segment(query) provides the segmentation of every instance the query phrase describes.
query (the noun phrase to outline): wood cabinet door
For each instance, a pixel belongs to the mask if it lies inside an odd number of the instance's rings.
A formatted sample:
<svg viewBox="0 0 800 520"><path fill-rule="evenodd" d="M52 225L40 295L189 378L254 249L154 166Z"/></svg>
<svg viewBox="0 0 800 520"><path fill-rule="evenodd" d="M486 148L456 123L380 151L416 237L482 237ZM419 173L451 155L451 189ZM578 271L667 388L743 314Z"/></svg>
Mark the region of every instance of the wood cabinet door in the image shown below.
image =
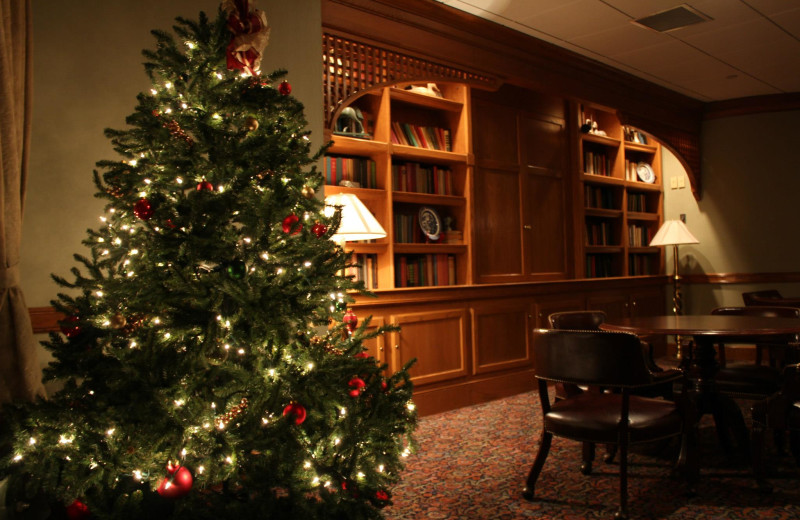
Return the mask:
<svg viewBox="0 0 800 520"><path fill-rule="evenodd" d="M413 358L417 360L410 370L412 382L417 386L465 376L469 374L467 325L468 315L466 308L432 310L427 312L399 313L391 316L391 323L400 327L401 331L392 333L392 369L396 371Z"/></svg>
<svg viewBox="0 0 800 520"><path fill-rule="evenodd" d="M387 334L384 334L364 341L363 344L367 349L368 354L376 359L381 364L389 362L385 351L385 342ZM383 317L372 317L366 332L371 332L385 324Z"/></svg>
<svg viewBox="0 0 800 520"><path fill-rule="evenodd" d="M473 143L475 158L472 195L474 279L476 283L494 283L524 281L522 217L521 198L521 184L518 159L517 120L515 109L475 98L472 105L473 123Z"/></svg>
<svg viewBox="0 0 800 520"><path fill-rule="evenodd" d="M478 374L527 365L531 363L531 356L528 331L532 322L531 303L525 299L518 299L476 305L472 307L472 349L474 364L474 373Z"/></svg>
<svg viewBox="0 0 800 520"><path fill-rule="evenodd" d="M630 312L632 317L641 316L647 316L662 315L667 313L666 306L666 298L663 287L651 287L636 291L631 294L631 308Z"/></svg>
<svg viewBox="0 0 800 520"><path fill-rule="evenodd" d="M475 167L473 199L473 222L474 234L473 251L475 266L475 282L480 283L498 283L523 281L525 275L523 261L522 213L520 206L520 184L519 173L515 170L481 167Z"/></svg>
<svg viewBox="0 0 800 520"><path fill-rule="evenodd" d="M625 318L630 316L630 297L628 292L618 291L614 290L589 294L587 297L587 310L600 310L606 312L606 321L611 321Z"/></svg>
<svg viewBox="0 0 800 520"><path fill-rule="evenodd" d="M520 160L520 169L523 180L523 227L525 231L525 267L530 279L565 279L568 274L568 231L570 224L566 203L565 173L567 165L566 143L567 135L564 121L547 116L525 113L518 116Z"/></svg>

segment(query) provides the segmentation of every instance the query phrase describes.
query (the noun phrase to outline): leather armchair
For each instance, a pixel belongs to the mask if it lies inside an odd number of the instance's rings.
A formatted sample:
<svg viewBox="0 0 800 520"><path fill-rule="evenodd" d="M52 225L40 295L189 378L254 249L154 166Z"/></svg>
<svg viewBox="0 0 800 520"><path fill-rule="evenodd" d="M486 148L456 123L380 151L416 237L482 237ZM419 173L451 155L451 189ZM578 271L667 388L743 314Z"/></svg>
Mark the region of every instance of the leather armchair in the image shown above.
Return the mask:
<svg viewBox="0 0 800 520"><path fill-rule="evenodd" d="M594 331L536 329L533 340L533 355L543 420L539 449L528 476L523 495L528 500L535 500L535 487L549 452L553 435L583 442L612 444L617 446L620 454L619 487L620 498L616 518L627 518L627 458L630 445L681 436L689 491L693 492L698 473L696 429L697 419L692 399L681 399L680 404L667 400L633 395L635 391L668 381L674 383L686 381L681 371L669 371L669 376L658 380L648 368L639 338L632 334ZM616 391L601 393L587 392L550 402L548 383L563 382L581 386L609 388Z"/></svg>

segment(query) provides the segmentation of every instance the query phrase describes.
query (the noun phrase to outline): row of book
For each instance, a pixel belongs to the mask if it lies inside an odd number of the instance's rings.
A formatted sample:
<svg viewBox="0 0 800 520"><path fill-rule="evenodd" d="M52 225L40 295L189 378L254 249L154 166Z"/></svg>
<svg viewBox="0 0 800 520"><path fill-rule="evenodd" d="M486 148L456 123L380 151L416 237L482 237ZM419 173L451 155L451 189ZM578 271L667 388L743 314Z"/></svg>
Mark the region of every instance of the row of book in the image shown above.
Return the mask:
<svg viewBox="0 0 800 520"><path fill-rule="evenodd" d="M611 222L600 220L592 220L586 222L587 244L590 245L608 245L612 244L612 233Z"/></svg>
<svg viewBox="0 0 800 520"><path fill-rule="evenodd" d="M456 284L456 271L455 256L451 254L439 253L441 254L411 255L397 255L395 259L395 287L447 286Z"/></svg>
<svg viewBox="0 0 800 520"><path fill-rule="evenodd" d="M452 170L445 167L408 162L409 163L392 163L392 191L400 191L444 195L454 195Z"/></svg>
<svg viewBox="0 0 800 520"><path fill-rule="evenodd" d="M651 228L635 224L628 224L628 243L630 247L647 247L652 239L652 233Z"/></svg>
<svg viewBox="0 0 800 520"><path fill-rule="evenodd" d="M590 278L594 278L614 276L613 261L613 257L610 255L596 254L589 254L586 258L586 277Z"/></svg>
<svg viewBox="0 0 800 520"><path fill-rule="evenodd" d="M368 188L377 188L377 180L376 164L374 160L367 158L357 157L335 156L327 155L325 159L326 183L329 185L339 185L343 181L358 183L357 187Z"/></svg>
<svg viewBox="0 0 800 520"><path fill-rule="evenodd" d="M418 213L411 214L407 213L394 212L394 239L395 243L426 243L426 238L419 225Z"/></svg>
<svg viewBox="0 0 800 520"><path fill-rule="evenodd" d="M584 150L583 157L584 173L596 175L608 176L612 176L612 167L611 160L607 153L603 152L596 152L592 150Z"/></svg>
<svg viewBox="0 0 800 520"><path fill-rule="evenodd" d="M594 186L587 184L583 187L585 188L585 206L588 208L613 209L618 209L613 191L607 188L603 187Z"/></svg>
<svg viewBox="0 0 800 520"><path fill-rule="evenodd" d="M397 144L435 150L452 151L451 145L450 130L441 128L415 125L393 121L391 124L391 142Z"/></svg>
<svg viewBox="0 0 800 520"><path fill-rule="evenodd" d="M363 282L367 290L373 290L378 289L377 259L377 255L373 254L356 254L354 259L356 263L345 269L345 276L352 276L354 280Z"/></svg>
<svg viewBox="0 0 800 520"><path fill-rule="evenodd" d="M628 211L635 212L647 212L646 195L642 193L628 193Z"/></svg>
<svg viewBox="0 0 800 520"><path fill-rule="evenodd" d="M626 159L624 163L625 173L625 180L632 181L639 181L637 170L638 161L634 161Z"/></svg>
<svg viewBox="0 0 800 520"><path fill-rule="evenodd" d="M653 257L652 255L636 254L631 254L629 257L628 272L630 276L640 276L644 275L657 274L654 267L657 257Z"/></svg>

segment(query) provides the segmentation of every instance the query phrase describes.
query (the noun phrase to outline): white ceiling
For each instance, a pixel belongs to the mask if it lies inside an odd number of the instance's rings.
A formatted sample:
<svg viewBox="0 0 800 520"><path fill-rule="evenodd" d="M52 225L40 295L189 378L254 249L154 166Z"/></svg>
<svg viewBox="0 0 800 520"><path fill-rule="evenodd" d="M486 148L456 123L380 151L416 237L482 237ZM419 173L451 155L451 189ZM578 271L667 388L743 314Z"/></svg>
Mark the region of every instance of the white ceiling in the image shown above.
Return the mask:
<svg viewBox="0 0 800 520"><path fill-rule="evenodd" d="M562 47L702 101L715 101L760 95L800 92L800 0L459 0L436 0L443 3ZM713 20L662 33L634 24L632 20L667 10L684 4Z"/></svg>

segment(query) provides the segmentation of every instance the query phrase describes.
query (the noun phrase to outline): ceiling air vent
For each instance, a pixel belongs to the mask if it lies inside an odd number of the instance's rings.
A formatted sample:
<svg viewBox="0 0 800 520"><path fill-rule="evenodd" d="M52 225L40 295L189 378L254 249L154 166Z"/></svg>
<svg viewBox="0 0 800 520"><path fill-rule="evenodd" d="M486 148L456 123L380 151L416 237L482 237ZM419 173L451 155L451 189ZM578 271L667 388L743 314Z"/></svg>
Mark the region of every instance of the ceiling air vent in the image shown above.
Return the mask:
<svg viewBox="0 0 800 520"><path fill-rule="evenodd" d="M631 22L660 32L667 32L675 30L691 25L711 20L711 18L699 12L686 4L681 5L667 10L634 20Z"/></svg>

